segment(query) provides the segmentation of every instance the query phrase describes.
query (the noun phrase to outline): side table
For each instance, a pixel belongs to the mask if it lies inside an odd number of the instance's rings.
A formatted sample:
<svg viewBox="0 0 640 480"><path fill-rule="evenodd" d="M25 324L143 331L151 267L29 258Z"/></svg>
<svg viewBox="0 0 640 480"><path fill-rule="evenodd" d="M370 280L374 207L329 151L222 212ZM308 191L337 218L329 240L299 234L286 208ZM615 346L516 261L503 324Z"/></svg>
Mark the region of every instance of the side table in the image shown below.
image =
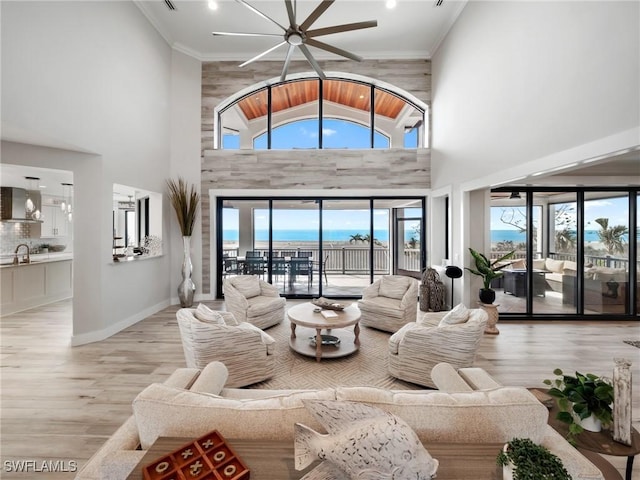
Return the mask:
<svg viewBox="0 0 640 480"><path fill-rule="evenodd" d="M627 456L625 476L625 480L632 480L632 475L634 458L640 451L640 433L634 428L631 429L632 445L628 446L614 441L610 430L602 430L599 432L593 432L585 431L575 437L577 450L585 450L599 454L614 456ZM568 425L556 419L559 408L555 402L549 413L549 423L557 432L566 437L568 430Z"/></svg>
<svg viewBox="0 0 640 480"><path fill-rule="evenodd" d="M500 333L496 325L497 325L499 317L499 313L497 307L501 305L497 304L487 304L480 302L478 302L479 307L487 313L488 317L487 324L484 333L496 335Z"/></svg>

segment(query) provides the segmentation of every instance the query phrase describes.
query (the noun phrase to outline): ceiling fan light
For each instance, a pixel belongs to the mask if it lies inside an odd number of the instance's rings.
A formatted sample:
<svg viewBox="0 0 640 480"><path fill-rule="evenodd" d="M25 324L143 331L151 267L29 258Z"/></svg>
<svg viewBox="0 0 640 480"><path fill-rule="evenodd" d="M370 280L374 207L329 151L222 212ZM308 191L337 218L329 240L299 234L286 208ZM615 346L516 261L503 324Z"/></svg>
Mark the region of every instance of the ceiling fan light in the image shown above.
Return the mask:
<svg viewBox="0 0 640 480"><path fill-rule="evenodd" d="M289 34L286 40L291 45L298 46L302 44L303 40L302 36L298 33L294 32L290 34Z"/></svg>

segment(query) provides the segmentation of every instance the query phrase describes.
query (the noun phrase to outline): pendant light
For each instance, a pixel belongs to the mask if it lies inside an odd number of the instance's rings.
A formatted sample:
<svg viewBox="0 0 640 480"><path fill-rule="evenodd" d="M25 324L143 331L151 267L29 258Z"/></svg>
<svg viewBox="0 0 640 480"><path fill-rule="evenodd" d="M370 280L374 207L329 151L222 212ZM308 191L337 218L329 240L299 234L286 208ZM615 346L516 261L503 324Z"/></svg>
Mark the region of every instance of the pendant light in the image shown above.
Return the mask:
<svg viewBox="0 0 640 480"><path fill-rule="evenodd" d="M31 197L30 193L33 189L33 180L37 181L40 179L37 177L26 176L25 178L29 184L29 188L26 193L25 210L28 216L33 214L36 210L36 206Z"/></svg>
<svg viewBox="0 0 640 480"><path fill-rule="evenodd" d="M71 214L72 208L71 201L72 197L72 193L71 188L74 185L71 183L60 183L63 187L63 200L60 206L63 213L67 214ZM66 196L68 191L68 197Z"/></svg>
<svg viewBox="0 0 640 480"><path fill-rule="evenodd" d="M68 198L66 208L67 218L69 222L72 222L72 208L73 188L72 189L73 185L72 183L65 183L64 185L69 188L68 189Z"/></svg>
<svg viewBox="0 0 640 480"><path fill-rule="evenodd" d="M31 197L31 191L35 189L33 184L34 180L36 183L35 187L38 188L39 177L26 176L25 178L29 183L29 190L27 190L25 205L26 216L36 220L39 220L41 217L41 213L39 209Z"/></svg>

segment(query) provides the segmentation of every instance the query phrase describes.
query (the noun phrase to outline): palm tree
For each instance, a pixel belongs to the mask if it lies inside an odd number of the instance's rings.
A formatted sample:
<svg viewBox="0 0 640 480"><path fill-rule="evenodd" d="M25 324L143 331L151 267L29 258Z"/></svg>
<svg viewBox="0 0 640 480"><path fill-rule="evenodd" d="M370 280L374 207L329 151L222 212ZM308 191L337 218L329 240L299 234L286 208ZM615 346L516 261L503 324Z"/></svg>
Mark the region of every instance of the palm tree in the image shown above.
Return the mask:
<svg viewBox="0 0 640 480"><path fill-rule="evenodd" d="M359 233L358 233L350 236L350 238L349 242L352 243L362 242L364 241L364 237Z"/></svg>
<svg viewBox="0 0 640 480"><path fill-rule="evenodd" d="M371 243L371 235L369 234L367 234L362 237L362 241L366 243ZM374 245L378 245L378 246L382 245L380 241L378 239L374 238L373 237L373 241Z"/></svg>
<svg viewBox="0 0 640 480"><path fill-rule="evenodd" d="M556 231L555 236L555 247L558 252L574 252L576 247L576 234L566 226L564 229Z"/></svg>
<svg viewBox="0 0 640 480"><path fill-rule="evenodd" d="M626 243L625 239L623 238L628 232L628 228L623 225L618 225L609 227L609 218L598 218L594 220L601 228L601 230L597 232L599 238L609 255L613 255L616 253L624 253L624 247Z"/></svg>

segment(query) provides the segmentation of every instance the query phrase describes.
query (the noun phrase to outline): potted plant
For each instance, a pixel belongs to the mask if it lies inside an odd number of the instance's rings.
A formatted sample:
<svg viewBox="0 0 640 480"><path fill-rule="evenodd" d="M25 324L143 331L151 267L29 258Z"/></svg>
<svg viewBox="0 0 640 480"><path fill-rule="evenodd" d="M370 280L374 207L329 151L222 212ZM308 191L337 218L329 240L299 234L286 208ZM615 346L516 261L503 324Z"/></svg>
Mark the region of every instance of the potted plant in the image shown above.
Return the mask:
<svg viewBox="0 0 640 480"><path fill-rule="evenodd" d="M503 467L503 480L551 480L572 480L560 459L546 448L533 442L533 441L527 438L514 438L506 444L501 452L497 455L497 464Z"/></svg>
<svg viewBox="0 0 640 480"><path fill-rule="evenodd" d="M482 277L483 281L483 288L480 289L479 296L481 303L490 304L495 300L495 292L491 287L492 280L501 277L503 272L499 271L512 263L502 263L514 255L515 250L508 253L495 260L491 261L483 254L471 248L468 249L475 262L476 267L475 269L464 267L471 273Z"/></svg>
<svg viewBox="0 0 640 480"><path fill-rule="evenodd" d="M557 415L557 419L569 425L568 440L573 443L574 437L585 430L594 431L600 431L602 425L608 426L612 421L612 406L614 399L614 390L609 380L590 373L584 374L575 371L575 376L566 375L559 368L552 371L558 378L552 380L547 379L543 382L551 387L547 393L555 398L560 410Z"/></svg>

